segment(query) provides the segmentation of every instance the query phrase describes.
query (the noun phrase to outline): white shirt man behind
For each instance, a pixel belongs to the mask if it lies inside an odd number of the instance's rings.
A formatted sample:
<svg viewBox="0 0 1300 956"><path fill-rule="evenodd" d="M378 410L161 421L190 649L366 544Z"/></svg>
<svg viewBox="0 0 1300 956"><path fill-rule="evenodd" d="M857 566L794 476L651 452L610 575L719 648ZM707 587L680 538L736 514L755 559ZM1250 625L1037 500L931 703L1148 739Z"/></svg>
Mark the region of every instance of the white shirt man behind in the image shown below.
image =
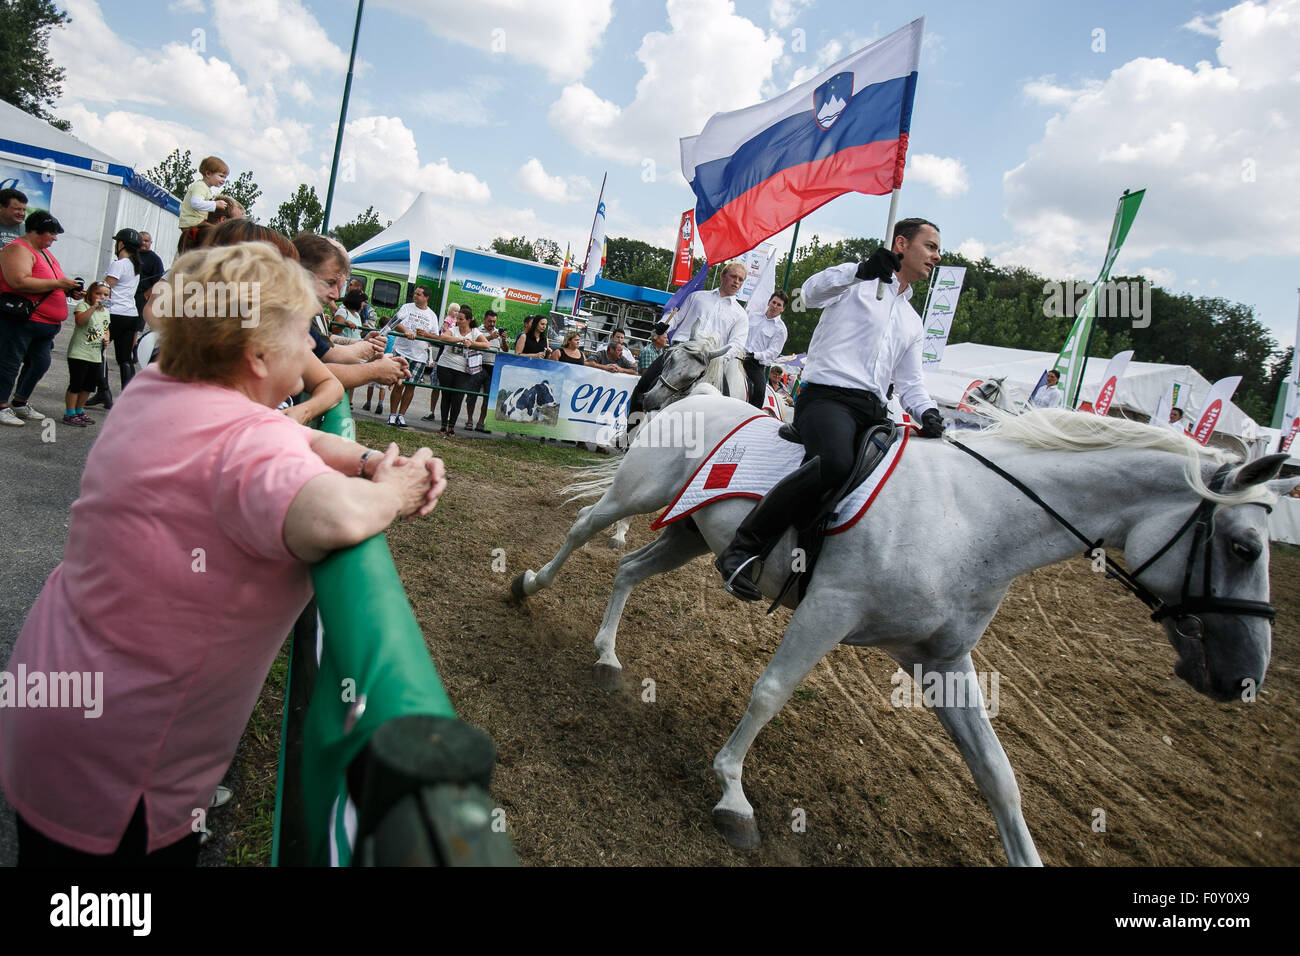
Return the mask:
<svg viewBox="0 0 1300 956"><path fill-rule="evenodd" d="M788 299L784 292L774 291L769 299L763 312L752 311L749 315L749 327L746 352L743 365L747 380L749 403L761 410L764 406L767 376L765 370L774 363L781 353L788 335L786 327L780 317Z"/></svg>

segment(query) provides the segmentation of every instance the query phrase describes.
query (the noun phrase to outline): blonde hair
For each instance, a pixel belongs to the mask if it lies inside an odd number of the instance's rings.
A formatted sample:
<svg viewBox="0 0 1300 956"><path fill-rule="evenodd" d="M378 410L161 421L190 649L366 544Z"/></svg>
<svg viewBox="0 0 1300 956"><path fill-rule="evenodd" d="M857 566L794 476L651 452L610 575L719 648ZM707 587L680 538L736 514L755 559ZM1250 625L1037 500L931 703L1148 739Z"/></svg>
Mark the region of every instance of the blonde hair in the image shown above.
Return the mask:
<svg viewBox="0 0 1300 956"><path fill-rule="evenodd" d="M739 260L731 260L724 265L718 277L720 277L730 271L739 269L743 276L748 276L748 266L743 262Z"/></svg>
<svg viewBox="0 0 1300 956"><path fill-rule="evenodd" d="M571 330L566 333L562 341L562 348L567 349L571 340L580 339L580 332L576 330Z"/></svg>
<svg viewBox="0 0 1300 956"><path fill-rule="evenodd" d="M175 261L167 279L158 282L150 307L160 334L159 363L162 373L181 381L232 384L237 381L247 348L261 346L277 351L294 334L307 335L307 319L319 309L312 276L298 264L285 258L270 243L250 242L231 246L202 248L186 253Z"/></svg>

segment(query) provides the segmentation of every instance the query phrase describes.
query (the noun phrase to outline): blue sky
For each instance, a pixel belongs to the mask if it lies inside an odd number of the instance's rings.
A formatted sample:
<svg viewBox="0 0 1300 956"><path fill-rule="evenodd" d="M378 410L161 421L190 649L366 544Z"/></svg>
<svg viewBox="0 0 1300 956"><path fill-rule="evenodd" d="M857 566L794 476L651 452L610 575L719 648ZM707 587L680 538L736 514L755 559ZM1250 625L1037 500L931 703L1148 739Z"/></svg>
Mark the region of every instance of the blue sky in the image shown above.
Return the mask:
<svg viewBox="0 0 1300 956"><path fill-rule="evenodd" d="M670 246L680 212L694 203L678 167L677 138L699 132L709 115L768 99L920 15L928 17L900 215L922 215L941 224L945 247L1061 277L1093 278L1101 262L1116 199L1123 188L1147 188L1146 200L1115 271L1144 274L1169 289L1249 303L1283 346L1294 342L1300 277L1300 69L1300 0L1233 3L900 3L871 10L843 0L564 0L368 0L332 222L348 220L368 205L394 220L422 189L434 197L443 220L436 244L479 245L498 235L544 236L583 247L602 175L608 170L608 232ZM145 169L176 146L225 158L235 173L251 168L265 192L256 211L264 220L301 181L325 191L356 4L294 0L176 0L143 6L110 0L66 0L74 24L54 36L51 53L68 74L57 113L73 121L75 134L123 161ZM884 229L888 199L852 195L839 198L804 220L800 238L877 235Z"/></svg>

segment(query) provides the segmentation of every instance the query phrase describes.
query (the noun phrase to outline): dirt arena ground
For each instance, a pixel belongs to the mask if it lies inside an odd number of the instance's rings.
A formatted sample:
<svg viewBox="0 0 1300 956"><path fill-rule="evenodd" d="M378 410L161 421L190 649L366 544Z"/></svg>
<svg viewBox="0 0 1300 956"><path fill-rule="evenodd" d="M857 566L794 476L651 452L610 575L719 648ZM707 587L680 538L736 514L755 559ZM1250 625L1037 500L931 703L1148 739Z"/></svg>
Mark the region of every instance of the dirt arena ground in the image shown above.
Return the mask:
<svg viewBox="0 0 1300 956"><path fill-rule="evenodd" d="M503 808L522 863L536 865L1004 865L993 819L955 747L926 710L891 707L893 662L875 650L839 647L813 671L780 715L760 735L746 764L746 787L765 841L754 853L733 852L712 829L709 812L719 796L710 763L744 711L751 688L779 642L789 610L770 617L725 595L705 559L646 583L631 597L618 640L625 688L612 696L593 687L594 639L620 554L598 539L570 559L559 584L518 606L507 601L508 582L521 568L538 568L555 552L578 511L551 493L568 475L557 463L485 463L444 445L453 485L432 518L389 534L397 563L443 680L462 718L489 731L500 751L492 795ZM1257 703L1222 705L1198 694L1173 675L1174 652L1140 603L1089 571L1082 559L1044 569L1017 582L976 650L976 667L998 675L999 711L993 723L1017 773L1029 828L1047 865L1272 865L1300 863L1298 719L1300 559L1291 549L1273 549L1272 598L1278 610L1272 665ZM634 548L650 541L649 518L635 521L628 540ZM493 548L504 548L507 572L492 571ZM646 701L645 679L654 681L654 702Z"/></svg>

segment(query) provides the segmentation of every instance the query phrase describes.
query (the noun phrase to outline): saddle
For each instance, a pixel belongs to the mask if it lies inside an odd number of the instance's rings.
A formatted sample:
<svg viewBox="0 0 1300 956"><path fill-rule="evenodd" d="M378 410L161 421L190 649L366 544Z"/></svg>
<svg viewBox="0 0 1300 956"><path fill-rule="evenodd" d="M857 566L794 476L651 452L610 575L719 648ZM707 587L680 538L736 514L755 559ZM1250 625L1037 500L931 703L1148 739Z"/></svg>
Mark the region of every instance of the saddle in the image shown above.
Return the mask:
<svg viewBox="0 0 1300 956"><path fill-rule="evenodd" d="M766 613L770 614L782 603L792 587L797 583L799 587L798 597L801 601L805 595L826 537L826 531L838 518L837 508L853 490L863 483L879 464L899 436L897 425L890 419L866 431L860 440L855 457L855 464L845 482L837 489L823 496L820 507L813 521L804 528L797 529L797 544L805 556L804 570L792 572ZM797 444L803 444L794 425L786 423L778 430L778 438Z"/></svg>

